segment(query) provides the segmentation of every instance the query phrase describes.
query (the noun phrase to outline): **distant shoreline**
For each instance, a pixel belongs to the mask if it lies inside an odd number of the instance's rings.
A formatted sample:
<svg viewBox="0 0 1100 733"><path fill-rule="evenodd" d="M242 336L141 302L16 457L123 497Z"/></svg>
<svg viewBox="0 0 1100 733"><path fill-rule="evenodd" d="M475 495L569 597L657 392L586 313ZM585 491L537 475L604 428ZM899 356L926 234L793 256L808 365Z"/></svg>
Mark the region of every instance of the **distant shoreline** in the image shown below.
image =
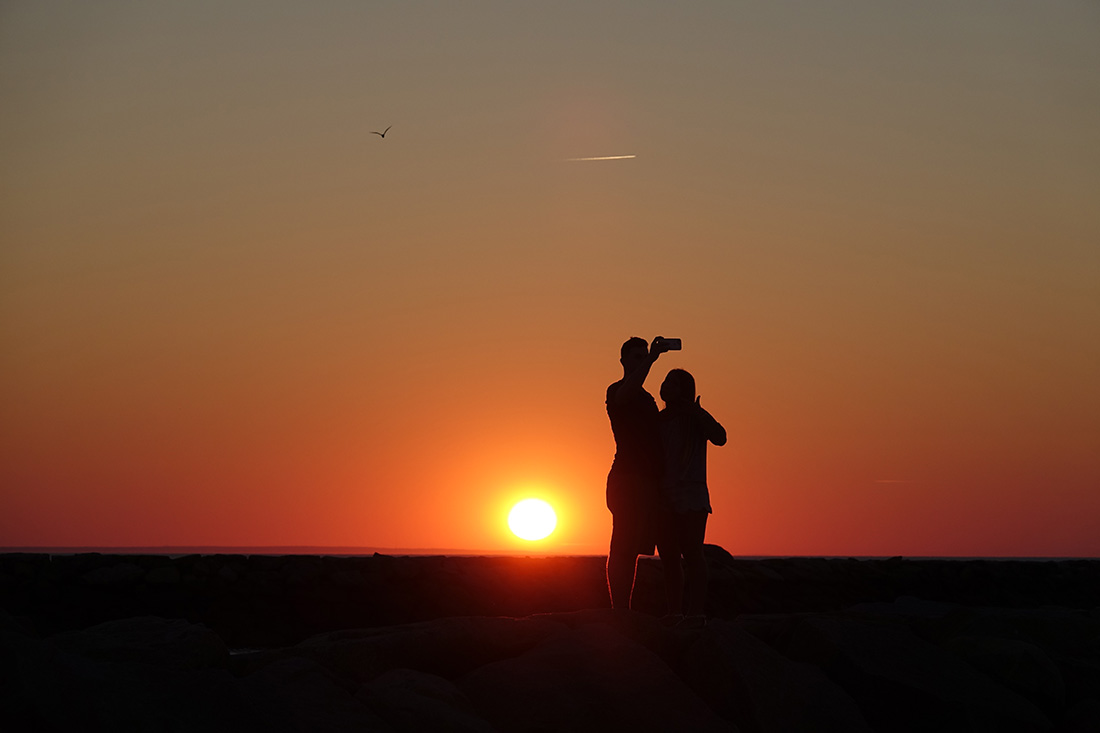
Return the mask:
<svg viewBox="0 0 1100 733"><path fill-rule="evenodd" d="M116 555L168 555L173 556L196 555L267 555L271 556L308 555L343 557L368 557L376 555L419 557L441 556L460 557L507 556L558 556L562 554L546 552L477 550L446 548L397 548L363 547L291 546L150 546L146 547L0 547L0 554L16 553L66 555L94 553ZM595 556L589 552L576 557Z"/></svg>
<svg viewBox="0 0 1100 733"><path fill-rule="evenodd" d="M397 557L600 557L606 553L583 553L541 552L533 550L477 550L450 548L401 548L320 546L203 546L84 547L0 547L0 554L75 555L79 554L183 556L190 555L253 555L280 556L301 555L341 557L368 557L376 554ZM850 555L730 555L739 560L781 560L807 558L832 559L885 560L895 558L918 561L931 560L987 561L1063 561L1100 559L1096 557L1054 556L1026 556Z"/></svg>

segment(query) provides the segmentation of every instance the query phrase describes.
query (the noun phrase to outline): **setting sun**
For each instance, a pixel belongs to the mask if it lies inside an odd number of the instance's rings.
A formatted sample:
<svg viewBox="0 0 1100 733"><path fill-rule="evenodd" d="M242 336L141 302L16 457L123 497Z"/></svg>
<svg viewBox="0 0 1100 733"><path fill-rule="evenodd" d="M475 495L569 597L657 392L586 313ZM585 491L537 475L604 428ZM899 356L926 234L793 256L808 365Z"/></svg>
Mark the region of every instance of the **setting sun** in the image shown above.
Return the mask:
<svg viewBox="0 0 1100 733"><path fill-rule="evenodd" d="M518 502L509 513L508 524L513 533L522 539L533 541L543 539L552 533L556 527L557 517L552 507L546 501L531 498Z"/></svg>

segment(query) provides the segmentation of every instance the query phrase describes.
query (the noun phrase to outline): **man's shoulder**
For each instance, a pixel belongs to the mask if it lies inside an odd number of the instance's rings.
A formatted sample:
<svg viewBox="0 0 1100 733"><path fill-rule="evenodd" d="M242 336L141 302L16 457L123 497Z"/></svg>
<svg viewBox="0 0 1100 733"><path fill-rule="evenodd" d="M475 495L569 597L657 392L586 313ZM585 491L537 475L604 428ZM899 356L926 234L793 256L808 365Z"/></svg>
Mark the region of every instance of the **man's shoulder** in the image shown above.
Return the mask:
<svg viewBox="0 0 1100 733"><path fill-rule="evenodd" d="M616 399L617 393L625 380L621 380L612 384L607 388L606 401L608 406L616 405L621 408L632 410L651 408L655 413L657 409L655 400L651 394L643 388L632 390L630 394Z"/></svg>
<svg viewBox="0 0 1100 733"><path fill-rule="evenodd" d="M606 400L609 402L616 393L624 380L618 380L607 387L606 394Z"/></svg>

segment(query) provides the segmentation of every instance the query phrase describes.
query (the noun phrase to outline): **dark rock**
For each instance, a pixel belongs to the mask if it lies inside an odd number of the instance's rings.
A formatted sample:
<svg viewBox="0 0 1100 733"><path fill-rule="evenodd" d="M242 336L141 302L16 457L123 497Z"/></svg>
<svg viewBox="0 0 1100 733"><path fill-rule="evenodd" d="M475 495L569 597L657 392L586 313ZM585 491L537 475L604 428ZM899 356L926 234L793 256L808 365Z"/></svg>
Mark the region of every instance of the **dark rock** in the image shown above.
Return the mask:
<svg viewBox="0 0 1100 733"><path fill-rule="evenodd" d="M660 560L643 557L638 571L638 613L608 609L603 558L218 556L0 555L0 729L341 730L350 727L385 730L584 727L622 718L644 728L670 721L671 699L704 727L737 725L743 730L1048 730L1088 730L1100 699L1100 561L1007 561L784 558L744 560L709 545L706 550L711 576L706 629L666 629L656 618L665 612ZM263 650L229 656L225 645Z"/></svg>
<svg viewBox="0 0 1100 733"><path fill-rule="evenodd" d="M114 586L134 583L144 577L145 571L138 565L132 562L123 562L91 569L82 576L83 581L89 585L101 585Z"/></svg>
<svg viewBox="0 0 1100 733"><path fill-rule="evenodd" d="M1087 698L1079 702L1068 710L1064 718L1061 730L1065 733L1100 733L1100 699L1094 698Z"/></svg>
<svg viewBox="0 0 1100 733"><path fill-rule="evenodd" d="M186 670L160 665L92 658L63 650L51 642L0 632L0 725L4 730L59 731L145 731L150 730L276 732L290 730L263 699L254 697L223 669Z"/></svg>
<svg viewBox="0 0 1100 733"><path fill-rule="evenodd" d="M520 557L347 557L218 555L214 556L115 556L91 553L76 555L0 554L0 603L14 618L31 618L38 634L86 627L109 619L143 615L180 616L209 625L233 646L289 645L314 634L335 629L393 625L453 616L522 616L608 606L603 557L526 558ZM707 610L711 617L732 618L745 614L839 611L858 603L891 603L902 595L967 607L1014 606L1029 610L1055 604L1084 610L1064 624L1063 636L1079 642L1081 620L1098 621L1087 614L1100 605L1100 561L968 561L950 560L781 558L750 560L734 558L717 546L705 547L711 578ZM643 558L638 569L637 609L660 617L665 611L661 566L657 558ZM1058 644L1056 624L1030 630L1021 626L1022 637L1045 648ZM956 636L961 631L927 618L926 628L912 627L923 638Z"/></svg>
<svg viewBox="0 0 1100 733"><path fill-rule="evenodd" d="M871 730L854 701L815 667L786 658L736 624L713 619L681 659L679 667L680 676L720 715L736 722L743 733L809 733L815 731L845 733Z"/></svg>
<svg viewBox="0 0 1100 733"><path fill-rule="evenodd" d="M153 568L148 571L145 576L145 582L153 584L175 584L180 582L181 578L180 572L175 566L168 565Z"/></svg>
<svg viewBox="0 0 1100 733"><path fill-rule="evenodd" d="M916 636L905 625L857 620L835 615L806 615L793 624L784 649L789 656L816 665L855 699L868 722L877 730L912 731L1048 731L1052 726L1050 720L1031 702L994 682L949 652Z"/></svg>
<svg viewBox="0 0 1100 733"><path fill-rule="evenodd" d="M1066 704L1066 693L1065 684L1058 667L1040 647L1026 641L985 636L958 636L947 642L945 647L985 674L1035 703L1053 719L1061 715Z"/></svg>
<svg viewBox="0 0 1100 733"><path fill-rule="evenodd" d="M231 564L226 563L220 567L217 573L219 579L229 583L235 582L238 578L238 572L233 568Z"/></svg>
<svg viewBox="0 0 1100 733"><path fill-rule="evenodd" d="M946 618L954 613L961 607L957 604L932 601L910 596L901 596L892 603L878 602L872 602L856 604L847 609L849 613L888 616L910 619L929 619L938 620Z"/></svg>
<svg viewBox="0 0 1100 733"><path fill-rule="evenodd" d="M1080 701L1092 698L1100 699L1100 662L1092 658L1085 658L1055 653L1054 660L1058 665L1066 686L1066 693L1067 707L1071 707Z"/></svg>
<svg viewBox="0 0 1100 733"><path fill-rule="evenodd" d="M357 733L361 731L395 731L328 670L309 660L291 657L267 665L243 680L241 684L260 698L268 700L273 710L280 711L293 730L326 733Z"/></svg>
<svg viewBox="0 0 1100 733"><path fill-rule="evenodd" d="M182 669L200 669L208 667L226 667L228 662L228 651L221 638L207 628L178 619L165 619L154 617L140 617L106 622L78 632L67 632L50 637L50 642L60 650L96 659L120 662L131 662Z"/></svg>
<svg viewBox="0 0 1100 733"><path fill-rule="evenodd" d="M249 672L272 662L289 657L300 657L312 660L342 677L360 684L368 683L390 669L406 668L450 678L466 673L482 665L520 654L560 629L560 625L544 618L459 617L393 627L335 632L314 637L293 647L241 656L233 659L234 668L241 672Z"/></svg>
<svg viewBox="0 0 1100 733"><path fill-rule="evenodd" d="M299 556L288 559L283 571L287 583L292 585L309 584L314 583L323 577L323 570L320 558Z"/></svg>
<svg viewBox="0 0 1100 733"><path fill-rule="evenodd" d="M17 635L29 635L29 630L20 622L5 611L0 608L0 632L11 632Z"/></svg>
<svg viewBox="0 0 1100 733"><path fill-rule="evenodd" d="M361 691L360 697L397 731L438 731L442 733L492 733L495 729L486 721L477 715L472 704L459 688L444 678L415 670L396 668L381 674Z"/></svg>
<svg viewBox="0 0 1100 733"><path fill-rule="evenodd" d="M338 570L330 574L329 579L337 585L344 586L359 587L365 585L366 580L362 573L356 570Z"/></svg>
<svg viewBox="0 0 1100 733"><path fill-rule="evenodd" d="M504 731L736 731L736 727L719 717L689 689L660 658L642 646L620 635L608 624L590 624L575 628L563 628L544 639L539 645L517 657L483 665L456 681L483 717Z"/></svg>
<svg viewBox="0 0 1100 733"><path fill-rule="evenodd" d="M1049 649L1075 653L1081 649L1083 641L1097 638L1100 634L1100 620L1092 618L1084 611L1057 607L1045 607L1029 609L979 608L972 628L967 631L983 635L994 635L1002 638L1025 640Z"/></svg>

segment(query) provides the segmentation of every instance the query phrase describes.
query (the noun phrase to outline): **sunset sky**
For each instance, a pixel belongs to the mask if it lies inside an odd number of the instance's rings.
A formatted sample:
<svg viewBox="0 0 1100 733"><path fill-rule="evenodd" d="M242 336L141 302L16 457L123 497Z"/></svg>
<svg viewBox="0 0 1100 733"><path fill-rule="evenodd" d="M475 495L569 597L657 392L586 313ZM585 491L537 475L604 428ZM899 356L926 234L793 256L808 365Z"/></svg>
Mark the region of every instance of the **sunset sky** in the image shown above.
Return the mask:
<svg viewBox="0 0 1100 733"><path fill-rule="evenodd" d="M710 450L711 541L738 555L1100 556L1100 4L1083 0L907 2L307 2L213 1L0 3L0 546L343 546L604 554L611 528L603 491L614 448L603 402L626 337L682 337L684 351L661 358L646 385L655 396L669 367L693 371L703 403L729 430L728 445ZM529 495L547 499L558 512L558 528L546 541L519 541L506 527L510 506Z"/></svg>

